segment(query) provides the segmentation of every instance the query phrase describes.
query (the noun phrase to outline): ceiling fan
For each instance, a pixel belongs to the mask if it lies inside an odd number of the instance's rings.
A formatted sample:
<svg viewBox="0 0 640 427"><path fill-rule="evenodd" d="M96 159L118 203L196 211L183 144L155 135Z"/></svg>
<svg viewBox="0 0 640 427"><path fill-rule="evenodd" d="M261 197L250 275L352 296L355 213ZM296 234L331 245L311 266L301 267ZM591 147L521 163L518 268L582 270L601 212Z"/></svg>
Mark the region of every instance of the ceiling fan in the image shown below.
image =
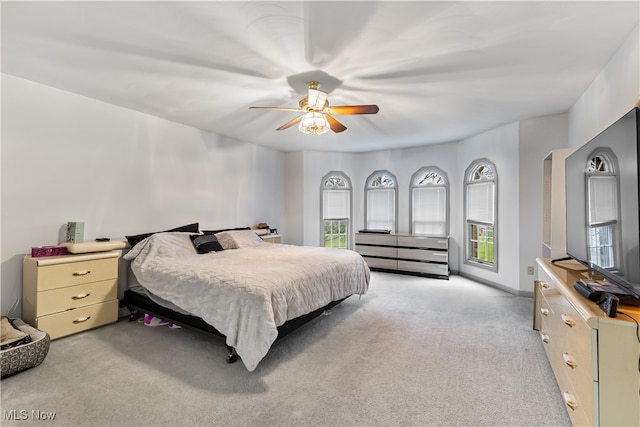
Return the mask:
<svg viewBox="0 0 640 427"><path fill-rule="evenodd" d="M335 115L376 114L379 110L378 105L329 106L328 97L328 93L319 90L320 83L316 81L307 82L308 92L299 102L299 108L273 107L248 107L251 109L257 109L281 111L301 112L302 114L276 129L277 130L283 130L298 124L301 132L308 134L321 134L330 130L336 133L342 132L348 129L331 115Z"/></svg>

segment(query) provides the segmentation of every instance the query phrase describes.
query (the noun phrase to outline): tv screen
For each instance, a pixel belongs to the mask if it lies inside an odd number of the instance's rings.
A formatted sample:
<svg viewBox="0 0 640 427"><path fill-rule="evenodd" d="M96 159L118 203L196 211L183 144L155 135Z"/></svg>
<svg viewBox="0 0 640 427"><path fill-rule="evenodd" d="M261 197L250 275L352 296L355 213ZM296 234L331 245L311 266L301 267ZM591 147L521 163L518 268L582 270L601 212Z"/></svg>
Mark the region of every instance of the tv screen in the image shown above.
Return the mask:
<svg viewBox="0 0 640 427"><path fill-rule="evenodd" d="M640 297L640 266L639 171L639 109L635 108L567 157L565 165L566 183L566 232L567 254L612 282L625 288L636 297Z"/></svg>

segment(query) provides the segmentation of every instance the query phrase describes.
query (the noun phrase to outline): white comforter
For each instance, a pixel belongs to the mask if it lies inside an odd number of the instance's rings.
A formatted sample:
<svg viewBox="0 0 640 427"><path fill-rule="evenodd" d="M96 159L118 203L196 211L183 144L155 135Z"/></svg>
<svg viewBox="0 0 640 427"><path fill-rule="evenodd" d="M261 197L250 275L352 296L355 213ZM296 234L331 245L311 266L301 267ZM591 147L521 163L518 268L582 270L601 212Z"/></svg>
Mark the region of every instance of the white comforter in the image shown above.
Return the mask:
<svg viewBox="0 0 640 427"><path fill-rule="evenodd" d="M369 282L369 269L359 254L350 250L265 243L248 247L206 254L197 254L187 233L158 233L136 245L124 258L131 261L131 268L139 282L152 293L201 318L226 336L227 345L234 347L248 370L253 371L277 337L277 328L288 320L301 316L349 295L366 293Z"/></svg>

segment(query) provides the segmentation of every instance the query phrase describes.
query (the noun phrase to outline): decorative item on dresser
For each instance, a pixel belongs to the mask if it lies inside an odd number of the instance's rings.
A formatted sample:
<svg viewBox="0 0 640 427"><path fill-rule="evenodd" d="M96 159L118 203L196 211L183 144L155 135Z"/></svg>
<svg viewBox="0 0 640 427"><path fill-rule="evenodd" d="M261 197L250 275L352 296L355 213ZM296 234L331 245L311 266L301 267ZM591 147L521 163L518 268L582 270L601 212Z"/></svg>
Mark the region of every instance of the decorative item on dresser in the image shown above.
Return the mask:
<svg viewBox="0 0 640 427"><path fill-rule="evenodd" d="M448 263L448 237L441 236L408 235L392 234L385 232L374 232L367 230L363 230L355 235L355 250L361 254L371 269L375 270L433 277L448 279L450 274Z"/></svg>
<svg viewBox="0 0 640 427"><path fill-rule="evenodd" d="M577 426L588 425L640 426L640 375L639 366L640 354L639 307L619 305L616 318L607 317L598 304L581 295L573 286L574 281L591 278L588 270L576 261L571 260L553 263L548 259L538 258L538 279L535 283L533 328L539 332L573 425Z"/></svg>
<svg viewBox="0 0 640 427"><path fill-rule="evenodd" d="M118 314L117 284L119 251L108 251L37 258L26 256L23 261L23 319L34 327L48 333L52 339L58 338L117 321Z"/></svg>

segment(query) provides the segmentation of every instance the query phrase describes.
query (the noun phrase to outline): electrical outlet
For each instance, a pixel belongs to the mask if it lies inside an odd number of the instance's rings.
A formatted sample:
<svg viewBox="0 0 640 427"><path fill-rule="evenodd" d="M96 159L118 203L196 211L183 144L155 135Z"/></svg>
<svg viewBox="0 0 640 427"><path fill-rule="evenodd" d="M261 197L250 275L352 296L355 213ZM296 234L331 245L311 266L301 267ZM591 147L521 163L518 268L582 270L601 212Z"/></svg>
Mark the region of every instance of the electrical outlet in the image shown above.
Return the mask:
<svg viewBox="0 0 640 427"><path fill-rule="evenodd" d="M534 275L534 267L532 266L528 266L527 269L527 274L530 275Z"/></svg>

